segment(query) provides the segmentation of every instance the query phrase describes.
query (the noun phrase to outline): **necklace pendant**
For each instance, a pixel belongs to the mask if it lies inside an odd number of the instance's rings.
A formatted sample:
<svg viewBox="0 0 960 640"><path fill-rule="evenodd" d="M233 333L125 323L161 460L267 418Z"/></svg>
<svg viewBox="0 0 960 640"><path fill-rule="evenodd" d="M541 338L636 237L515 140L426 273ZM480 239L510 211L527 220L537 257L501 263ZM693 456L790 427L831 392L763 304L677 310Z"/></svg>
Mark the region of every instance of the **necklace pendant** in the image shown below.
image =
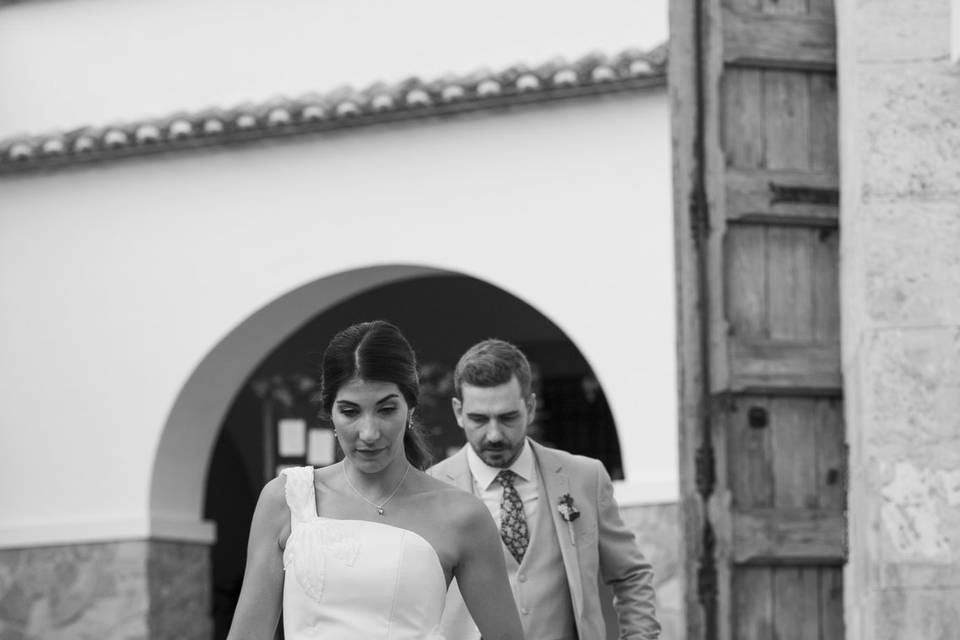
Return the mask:
<svg viewBox="0 0 960 640"><path fill-rule="evenodd" d="M377 507L377 511L380 516L382 516L384 515L384 511L382 507Z"/></svg>

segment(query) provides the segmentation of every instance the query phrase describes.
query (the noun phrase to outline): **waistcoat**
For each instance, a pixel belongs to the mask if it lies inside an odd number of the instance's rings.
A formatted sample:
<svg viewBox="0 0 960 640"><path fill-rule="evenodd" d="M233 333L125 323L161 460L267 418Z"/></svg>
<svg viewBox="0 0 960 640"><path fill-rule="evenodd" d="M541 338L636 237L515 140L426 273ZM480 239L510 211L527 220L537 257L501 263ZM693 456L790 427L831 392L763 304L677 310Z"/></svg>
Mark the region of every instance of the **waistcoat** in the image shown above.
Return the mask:
<svg viewBox="0 0 960 640"><path fill-rule="evenodd" d="M541 476L538 489L540 503L534 521L530 523L530 543L519 565L506 547L502 545L510 581L526 638L530 640L575 640L577 636L569 588L551 509L545 492L543 480Z"/></svg>

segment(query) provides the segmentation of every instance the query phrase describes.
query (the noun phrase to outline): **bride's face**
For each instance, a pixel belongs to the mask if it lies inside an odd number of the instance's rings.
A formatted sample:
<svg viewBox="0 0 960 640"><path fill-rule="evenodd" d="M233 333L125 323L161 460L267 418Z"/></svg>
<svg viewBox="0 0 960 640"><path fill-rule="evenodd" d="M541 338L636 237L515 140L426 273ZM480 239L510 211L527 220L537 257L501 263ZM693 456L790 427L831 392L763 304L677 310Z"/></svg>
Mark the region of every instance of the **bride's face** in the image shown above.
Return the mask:
<svg viewBox="0 0 960 640"><path fill-rule="evenodd" d="M374 473L383 469L399 455L404 456L403 436L408 420L409 408L397 385L393 383L355 379L340 386L333 403L332 419L340 445L348 459L360 471Z"/></svg>

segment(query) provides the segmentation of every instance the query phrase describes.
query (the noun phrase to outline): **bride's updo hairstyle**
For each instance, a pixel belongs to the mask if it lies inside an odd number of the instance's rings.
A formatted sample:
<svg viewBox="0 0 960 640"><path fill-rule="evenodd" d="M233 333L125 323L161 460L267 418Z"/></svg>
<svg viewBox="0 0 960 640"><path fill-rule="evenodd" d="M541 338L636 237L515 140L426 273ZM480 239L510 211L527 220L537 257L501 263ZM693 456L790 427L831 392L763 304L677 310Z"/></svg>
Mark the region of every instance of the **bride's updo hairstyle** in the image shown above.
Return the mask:
<svg viewBox="0 0 960 640"><path fill-rule="evenodd" d="M419 381L415 352L397 327L386 321L378 320L350 325L332 338L323 355L321 366L322 379L321 394L321 403L324 413L330 415L339 388L344 384L355 379L396 384L411 411L418 406L419 392ZM422 433L415 421L411 419L405 429L403 438L406 457L413 466L421 470L430 465L431 457Z"/></svg>

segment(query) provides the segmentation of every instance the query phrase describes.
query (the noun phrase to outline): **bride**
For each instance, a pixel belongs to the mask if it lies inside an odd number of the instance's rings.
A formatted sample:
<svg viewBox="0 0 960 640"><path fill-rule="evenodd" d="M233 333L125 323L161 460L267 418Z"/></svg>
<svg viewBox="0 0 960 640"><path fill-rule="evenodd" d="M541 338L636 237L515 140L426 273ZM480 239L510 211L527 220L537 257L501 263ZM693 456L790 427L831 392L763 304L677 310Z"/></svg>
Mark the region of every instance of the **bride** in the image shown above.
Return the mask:
<svg viewBox="0 0 960 640"><path fill-rule="evenodd" d="M285 640L320 638L335 640L442 640L439 624L448 585L455 576L463 598L483 637L488 640L522 640L522 628L508 581L498 532L481 500L421 472L427 461L426 448L411 419L418 400L418 379L414 351L397 328L383 320L350 326L333 337L322 358L322 407L331 416L344 459L331 467L289 469L264 487L253 515L244 579L228 640L273 640L282 609Z"/></svg>

